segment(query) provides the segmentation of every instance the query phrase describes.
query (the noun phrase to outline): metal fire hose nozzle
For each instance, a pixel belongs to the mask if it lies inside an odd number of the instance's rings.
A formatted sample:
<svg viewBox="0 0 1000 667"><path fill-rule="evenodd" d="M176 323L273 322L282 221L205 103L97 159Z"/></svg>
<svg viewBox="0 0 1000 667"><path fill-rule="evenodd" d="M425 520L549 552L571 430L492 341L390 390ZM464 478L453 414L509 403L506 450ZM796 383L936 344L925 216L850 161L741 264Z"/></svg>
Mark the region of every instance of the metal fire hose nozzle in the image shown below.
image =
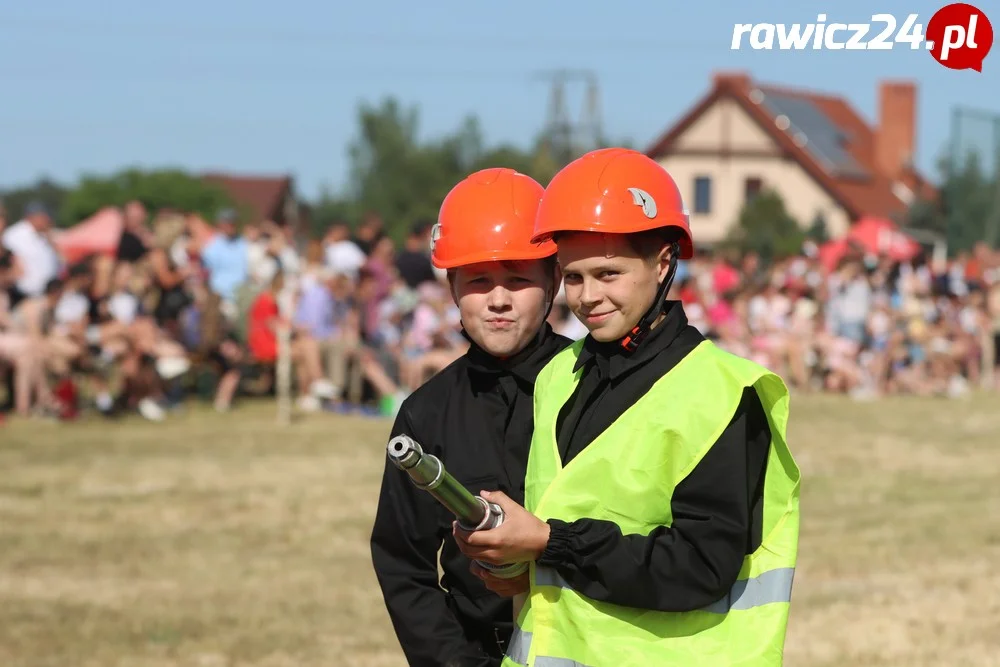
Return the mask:
<svg viewBox="0 0 1000 667"><path fill-rule="evenodd" d="M428 492L443 506L453 514L462 528L468 531L488 530L501 526L504 520L504 514L500 506L472 494L446 471L442 463L436 456L425 453L417 442L407 435L400 435L391 439L387 446L388 457L395 466L406 473L417 487ZM528 563L520 563L497 566L480 561L475 562L498 578L514 578L528 569Z"/></svg>

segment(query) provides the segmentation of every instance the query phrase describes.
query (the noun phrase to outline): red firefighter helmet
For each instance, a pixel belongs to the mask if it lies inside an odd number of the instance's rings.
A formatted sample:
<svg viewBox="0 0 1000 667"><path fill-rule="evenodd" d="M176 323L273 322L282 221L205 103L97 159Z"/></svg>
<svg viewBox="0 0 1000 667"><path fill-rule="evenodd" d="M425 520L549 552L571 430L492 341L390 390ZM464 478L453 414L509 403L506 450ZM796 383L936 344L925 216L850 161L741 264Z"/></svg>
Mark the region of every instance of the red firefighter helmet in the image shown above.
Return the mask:
<svg viewBox="0 0 1000 667"><path fill-rule="evenodd" d="M693 243L687 210L675 181L663 167L642 153L625 148L608 148L590 152L575 160L558 172L544 192L535 221L532 240L536 242L548 241L559 232L585 231L607 233L634 233L660 228L672 227L681 231L679 259L690 259L693 255Z"/></svg>
<svg viewBox="0 0 1000 667"><path fill-rule="evenodd" d="M508 168L491 168L475 172L456 185L445 198L440 208L437 224L432 233L432 262L437 268L446 269L485 261L528 260L542 259L556 254L556 245L550 241L532 244L531 238L537 209L545 189L532 178Z"/></svg>

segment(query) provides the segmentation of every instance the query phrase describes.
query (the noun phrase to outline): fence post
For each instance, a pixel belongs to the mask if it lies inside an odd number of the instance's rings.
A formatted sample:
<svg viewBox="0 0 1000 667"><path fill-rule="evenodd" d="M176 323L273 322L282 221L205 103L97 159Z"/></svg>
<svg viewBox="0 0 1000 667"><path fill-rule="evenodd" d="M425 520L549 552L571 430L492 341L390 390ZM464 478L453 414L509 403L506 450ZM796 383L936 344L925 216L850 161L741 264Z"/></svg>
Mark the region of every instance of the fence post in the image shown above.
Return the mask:
<svg viewBox="0 0 1000 667"><path fill-rule="evenodd" d="M287 283L278 295L279 323L277 334L278 340L278 356L276 368L276 389L278 409L277 416L278 424L287 425L291 423L291 359L290 342L291 330L290 323L292 316L292 301L293 291Z"/></svg>

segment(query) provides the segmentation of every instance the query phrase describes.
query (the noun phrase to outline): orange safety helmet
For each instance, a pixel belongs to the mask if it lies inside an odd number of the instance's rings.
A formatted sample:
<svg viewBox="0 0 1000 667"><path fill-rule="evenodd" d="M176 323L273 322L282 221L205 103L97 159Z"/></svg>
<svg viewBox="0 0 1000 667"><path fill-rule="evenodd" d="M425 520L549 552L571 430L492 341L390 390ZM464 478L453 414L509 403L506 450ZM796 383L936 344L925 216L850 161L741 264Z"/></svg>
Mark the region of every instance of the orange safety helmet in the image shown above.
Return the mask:
<svg viewBox="0 0 1000 667"><path fill-rule="evenodd" d="M679 260L693 257L693 242L689 224L689 215L675 181L658 163L638 151L621 148L607 148L593 151L573 161L557 173L545 191L535 221L532 242L547 242L557 232L582 231L609 233L634 233L673 226L682 232Z"/></svg>
<svg viewBox="0 0 1000 667"><path fill-rule="evenodd" d="M556 254L556 245L549 240L540 244L532 243L531 239L536 213L544 188L532 178L508 168L490 168L473 173L454 187L442 202L437 223L432 232L432 262L437 268L446 269L486 261L525 260L542 259Z"/></svg>

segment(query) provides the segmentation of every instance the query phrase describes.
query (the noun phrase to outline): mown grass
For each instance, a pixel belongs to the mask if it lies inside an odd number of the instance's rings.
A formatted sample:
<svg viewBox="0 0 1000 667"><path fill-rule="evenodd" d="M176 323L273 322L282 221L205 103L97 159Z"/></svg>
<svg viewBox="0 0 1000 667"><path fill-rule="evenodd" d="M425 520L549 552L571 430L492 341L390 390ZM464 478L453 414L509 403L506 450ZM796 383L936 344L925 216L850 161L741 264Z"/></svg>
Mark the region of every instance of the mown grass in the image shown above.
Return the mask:
<svg viewBox="0 0 1000 667"><path fill-rule="evenodd" d="M404 665L370 568L367 539L376 503L389 422L329 415L310 416L284 428L277 424L273 404L244 405L228 416L196 408L165 423L87 421L67 426L13 421L0 429L0 665L7 667L117 667L341 665L367 667ZM995 396L978 396L968 401L898 400L861 404L833 397L795 397L790 440L804 473L802 536L785 664L794 667L945 667L1000 665L1000 405Z"/></svg>

